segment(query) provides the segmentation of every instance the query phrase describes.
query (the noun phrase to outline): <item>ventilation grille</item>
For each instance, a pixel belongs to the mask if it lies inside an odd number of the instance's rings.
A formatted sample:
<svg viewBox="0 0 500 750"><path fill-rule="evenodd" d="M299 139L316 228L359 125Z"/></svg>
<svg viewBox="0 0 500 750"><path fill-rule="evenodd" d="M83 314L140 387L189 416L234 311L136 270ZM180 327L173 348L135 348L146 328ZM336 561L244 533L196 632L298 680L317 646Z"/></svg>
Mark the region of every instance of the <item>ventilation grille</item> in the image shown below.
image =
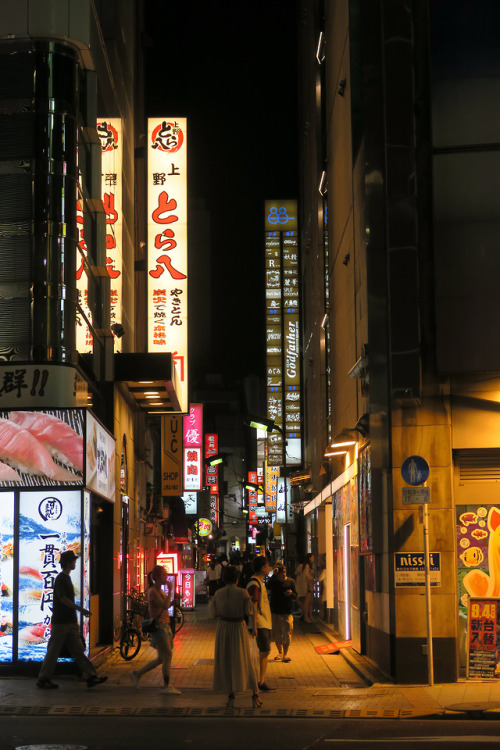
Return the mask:
<svg viewBox="0 0 500 750"><path fill-rule="evenodd" d="M459 482L500 482L500 449L489 449L491 450L471 451L459 455Z"/></svg>

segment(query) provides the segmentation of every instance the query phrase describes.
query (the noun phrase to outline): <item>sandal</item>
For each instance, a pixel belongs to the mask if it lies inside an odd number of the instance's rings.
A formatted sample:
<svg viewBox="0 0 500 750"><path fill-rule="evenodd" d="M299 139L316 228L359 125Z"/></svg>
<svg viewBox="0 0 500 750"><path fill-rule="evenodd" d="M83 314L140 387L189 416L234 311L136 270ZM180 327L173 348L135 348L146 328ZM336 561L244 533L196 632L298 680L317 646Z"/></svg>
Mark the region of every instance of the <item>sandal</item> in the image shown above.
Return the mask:
<svg viewBox="0 0 500 750"><path fill-rule="evenodd" d="M253 708L258 708L262 706L262 702L260 698L258 693L254 692L252 696L252 702Z"/></svg>

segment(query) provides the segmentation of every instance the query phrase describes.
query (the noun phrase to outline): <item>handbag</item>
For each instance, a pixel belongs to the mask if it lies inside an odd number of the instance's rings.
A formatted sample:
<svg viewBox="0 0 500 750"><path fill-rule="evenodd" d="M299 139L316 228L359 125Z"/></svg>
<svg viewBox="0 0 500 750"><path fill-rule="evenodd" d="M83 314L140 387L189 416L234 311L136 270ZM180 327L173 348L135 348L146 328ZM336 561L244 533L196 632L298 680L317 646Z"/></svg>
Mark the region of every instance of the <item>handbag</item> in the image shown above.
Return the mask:
<svg viewBox="0 0 500 750"><path fill-rule="evenodd" d="M156 618L147 618L142 621L142 625L141 625L143 633L152 633L156 632L157 628Z"/></svg>

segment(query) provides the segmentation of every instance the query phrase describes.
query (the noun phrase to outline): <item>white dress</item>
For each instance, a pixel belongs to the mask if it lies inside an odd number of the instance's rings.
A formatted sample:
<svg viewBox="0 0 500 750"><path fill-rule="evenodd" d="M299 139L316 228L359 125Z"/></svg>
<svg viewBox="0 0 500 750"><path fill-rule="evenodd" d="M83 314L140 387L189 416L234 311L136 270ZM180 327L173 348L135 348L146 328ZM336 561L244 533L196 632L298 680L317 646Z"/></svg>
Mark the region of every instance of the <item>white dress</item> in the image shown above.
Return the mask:
<svg viewBox="0 0 500 750"><path fill-rule="evenodd" d="M212 617L219 618L217 625L215 640L214 667L212 690L228 694L247 690L258 691L258 685L257 678L250 652L251 637L244 619L244 615L253 616L253 604L246 590L236 586L227 586L217 591L209 605L209 611Z"/></svg>

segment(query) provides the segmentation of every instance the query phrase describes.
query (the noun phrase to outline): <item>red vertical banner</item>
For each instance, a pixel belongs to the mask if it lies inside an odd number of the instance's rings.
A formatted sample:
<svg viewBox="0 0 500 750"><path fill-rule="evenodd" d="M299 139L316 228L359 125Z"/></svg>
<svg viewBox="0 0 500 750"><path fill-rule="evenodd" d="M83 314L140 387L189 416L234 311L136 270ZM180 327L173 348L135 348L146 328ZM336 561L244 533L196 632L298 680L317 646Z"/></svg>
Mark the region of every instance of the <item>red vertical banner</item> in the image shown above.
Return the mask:
<svg viewBox="0 0 500 750"><path fill-rule="evenodd" d="M249 506L249 523L252 524L257 522L256 511L255 513L258 503L258 495L257 490L248 490ZM257 484L257 471L248 471L248 481L253 484Z"/></svg>
<svg viewBox="0 0 500 750"><path fill-rule="evenodd" d="M218 466L213 466L207 465L205 469L205 486L209 487L211 495L219 495L218 476ZM208 433L205 436L205 458L210 458L218 453L218 434Z"/></svg>

